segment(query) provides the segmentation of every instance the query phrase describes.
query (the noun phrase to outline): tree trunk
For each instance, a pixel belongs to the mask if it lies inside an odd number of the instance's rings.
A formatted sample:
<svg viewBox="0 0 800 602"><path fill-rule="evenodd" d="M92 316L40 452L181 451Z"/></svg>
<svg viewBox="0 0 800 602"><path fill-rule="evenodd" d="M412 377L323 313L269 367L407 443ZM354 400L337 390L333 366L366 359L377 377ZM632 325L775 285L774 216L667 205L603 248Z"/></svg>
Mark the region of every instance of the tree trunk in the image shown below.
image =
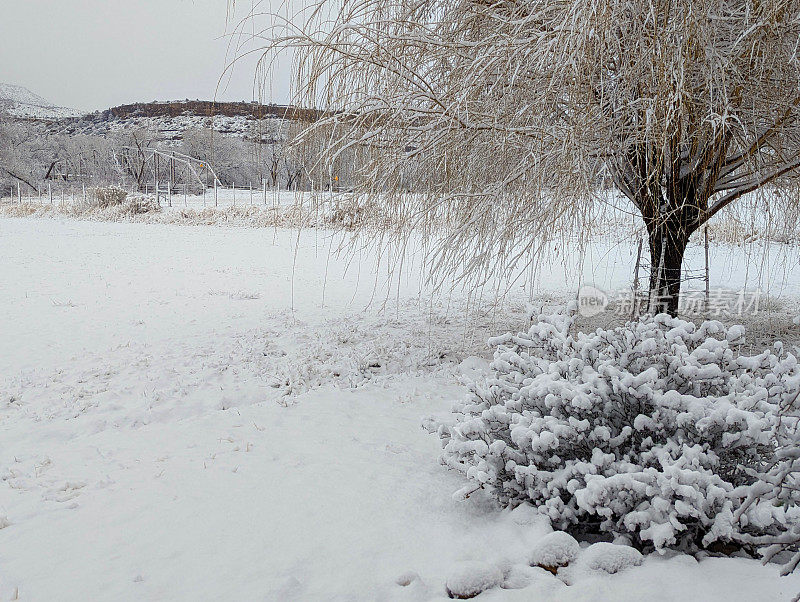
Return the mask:
<svg viewBox="0 0 800 602"><path fill-rule="evenodd" d="M612 172L618 187L639 209L648 233L651 264L648 311L651 315L665 312L676 317L680 298L682 266L684 255L690 236L707 220L708 201L719 173L724 152L725 138L719 138L705 145L705 151L685 154L678 139L672 140L668 148L661 149L651 144L634 145L621 158ZM698 164L693 157L702 156L707 158Z"/></svg>
<svg viewBox="0 0 800 602"><path fill-rule="evenodd" d="M673 220L668 220L664 225L654 228L649 235L650 256L651 260L650 279L650 291L649 312L654 314L666 312L673 316L677 315L681 286L682 262L689 238L686 228L678 226Z"/></svg>

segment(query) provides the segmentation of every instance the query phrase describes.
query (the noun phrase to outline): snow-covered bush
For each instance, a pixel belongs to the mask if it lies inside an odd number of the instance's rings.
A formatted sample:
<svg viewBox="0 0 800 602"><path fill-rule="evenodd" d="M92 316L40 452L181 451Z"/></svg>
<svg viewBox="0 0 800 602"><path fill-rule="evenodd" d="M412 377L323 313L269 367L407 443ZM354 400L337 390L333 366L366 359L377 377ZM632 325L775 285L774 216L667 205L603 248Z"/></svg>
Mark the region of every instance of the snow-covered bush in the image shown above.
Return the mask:
<svg viewBox="0 0 800 602"><path fill-rule="evenodd" d="M741 542L760 547L765 562L777 559L779 554L786 553L782 574L786 575L796 570L800 563L800 427L800 393L781 408L781 419L788 424L788 435L777 441L775 455L759 472L751 471L755 480L751 485L740 488L733 494L743 499L735 514L736 523L742 526L742 532L738 538Z"/></svg>
<svg viewBox="0 0 800 602"><path fill-rule="evenodd" d="M646 317L618 328L587 333L571 332L576 310L573 303L564 313L540 317L527 333L503 335L489 342L497 347L489 378L473 384L466 400L456 405L455 423L439 425L444 464L459 470L506 503L530 502L550 518L555 528L599 532L625 537L638 547L695 549L718 541L735 540L742 529L733 518L742 500L732 492L755 482L754 473L774 456L777 442L786 437L790 426L779 418L779 406L790 399L800 384L800 365L780 344L753 357L737 353L745 329L711 320L699 326L664 315ZM772 530L776 523L763 513L744 529Z"/></svg>
<svg viewBox="0 0 800 602"><path fill-rule="evenodd" d="M359 200L349 196L338 197L326 212L327 221L335 227L350 231L361 229L386 221L388 217L378 202Z"/></svg>
<svg viewBox="0 0 800 602"><path fill-rule="evenodd" d="M503 573L499 568L488 563L476 561L465 561L455 568L447 578L446 585L448 597L452 599L470 599L489 589L499 586L503 581Z"/></svg>
<svg viewBox="0 0 800 602"><path fill-rule="evenodd" d="M529 562L531 566L537 566L554 572L560 567L567 566L577 558L580 551L579 543L570 535L562 531L554 531L540 539L531 552Z"/></svg>
<svg viewBox="0 0 800 602"><path fill-rule="evenodd" d="M365 209L362 205L351 199L347 198L338 202L331 210L330 215L330 222L343 228L349 230L354 230L363 224L365 215Z"/></svg>
<svg viewBox="0 0 800 602"><path fill-rule="evenodd" d="M127 191L116 186L105 186L103 187L99 187L91 188L89 192L91 196L99 207L103 208L112 206L121 205L126 199L128 195Z"/></svg>
<svg viewBox="0 0 800 602"><path fill-rule="evenodd" d="M124 212L128 214L136 215L148 213L160 212L161 208L160 204L154 196L138 194L130 197L124 208Z"/></svg>
<svg viewBox="0 0 800 602"><path fill-rule="evenodd" d="M581 560L583 565L589 570L602 571L611 574L615 574L631 567L640 565L643 561L643 555L637 550L629 546L609 543L607 542L598 542L591 545L583 552Z"/></svg>

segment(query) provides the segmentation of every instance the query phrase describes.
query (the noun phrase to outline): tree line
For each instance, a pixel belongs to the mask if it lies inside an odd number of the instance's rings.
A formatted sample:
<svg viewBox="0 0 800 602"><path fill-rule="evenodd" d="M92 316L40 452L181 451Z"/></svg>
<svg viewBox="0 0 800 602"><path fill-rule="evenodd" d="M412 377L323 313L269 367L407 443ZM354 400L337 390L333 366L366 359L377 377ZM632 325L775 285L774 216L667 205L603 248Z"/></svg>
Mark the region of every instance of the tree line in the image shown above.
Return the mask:
<svg viewBox="0 0 800 602"><path fill-rule="evenodd" d="M327 134L322 130L310 135L303 135L310 122L279 119L254 120L252 127L257 135L249 137L226 135L206 127L192 127L182 132L177 140L166 140L156 127L133 127L102 135L52 133L40 122L0 118L0 197L8 195L9 189L19 187L23 194L37 194L49 184L69 189L114 184L137 190L152 190L154 182L184 186L191 192L200 193L204 186L214 187L214 172L221 187L267 186L274 189L299 190L346 188L352 180L355 165L353 153L330 160L322 160ZM181 164L168 160L171 154L188 156L197 161L195 173ZM160 160L153 158L156 150Z"/></svg>

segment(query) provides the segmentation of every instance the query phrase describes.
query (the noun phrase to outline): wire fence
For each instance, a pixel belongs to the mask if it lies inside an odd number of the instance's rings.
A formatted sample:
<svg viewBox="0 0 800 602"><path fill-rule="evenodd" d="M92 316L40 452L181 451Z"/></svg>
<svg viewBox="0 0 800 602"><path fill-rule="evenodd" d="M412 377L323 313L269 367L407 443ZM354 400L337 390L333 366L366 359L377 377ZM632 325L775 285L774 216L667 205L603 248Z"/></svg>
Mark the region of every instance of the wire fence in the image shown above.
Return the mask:
<svg viewBox="0 0 800 602"><path fill-rule="evenodd" d="M245 186L223 186L215 182L213 186L198 188L185 183L159 182L144 184L140 189L120 184L113 185L126 191L129 195L142 194L153 197L164 208L182 207L189 208L252 206L275 207L293 203L303 193L270 186L265 180L260 183L249 183ZM83 183L53 181L41 186L37 189L30 186L18 184L0 191L0 203L9 204L58 204L62 205L80 203L88 204L94 201L94 188Z"/></svg>

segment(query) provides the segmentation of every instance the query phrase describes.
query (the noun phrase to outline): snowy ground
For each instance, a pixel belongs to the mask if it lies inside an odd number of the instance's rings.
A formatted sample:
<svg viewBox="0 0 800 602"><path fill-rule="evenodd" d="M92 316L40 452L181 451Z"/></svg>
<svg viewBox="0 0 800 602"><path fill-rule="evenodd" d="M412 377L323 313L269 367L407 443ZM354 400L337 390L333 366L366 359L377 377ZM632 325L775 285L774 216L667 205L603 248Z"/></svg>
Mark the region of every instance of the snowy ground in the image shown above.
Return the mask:
<svg viewBox="0 0 800 602"><path fill-rule="evenodd" d="M513 289L502 308L458 291L435 294L421 285L413 263L399 276L367 250L353 257L330 255L331 241L325 232L74 221L59 219L0 219L0 526L0 585L0 600L446 600L445 582L464 560L488 562L503 571L506 589L494 588L479 597L488 600L787 600L800 590L800 576L778 578L778 568L739 558L648 557L643 565L612 575L586 569L567 584L541 569L521 570L533 544L547 529L519 514L500 511L479 494L458 502L451 497L464 481L438 464L438 440L419 426L426 416L444 414L465 389L460 380L482 368L487 335L525 327L524 291ZM597 249L577 273L606 287L622 286L629 275L630 249ZM764 262L742 251L714 252L719 283L737 287ZM573 294L575 284L552 265L537 284L537 295L558 300ZM783 261L781 292L798 296L797 260Z"/></svg>

